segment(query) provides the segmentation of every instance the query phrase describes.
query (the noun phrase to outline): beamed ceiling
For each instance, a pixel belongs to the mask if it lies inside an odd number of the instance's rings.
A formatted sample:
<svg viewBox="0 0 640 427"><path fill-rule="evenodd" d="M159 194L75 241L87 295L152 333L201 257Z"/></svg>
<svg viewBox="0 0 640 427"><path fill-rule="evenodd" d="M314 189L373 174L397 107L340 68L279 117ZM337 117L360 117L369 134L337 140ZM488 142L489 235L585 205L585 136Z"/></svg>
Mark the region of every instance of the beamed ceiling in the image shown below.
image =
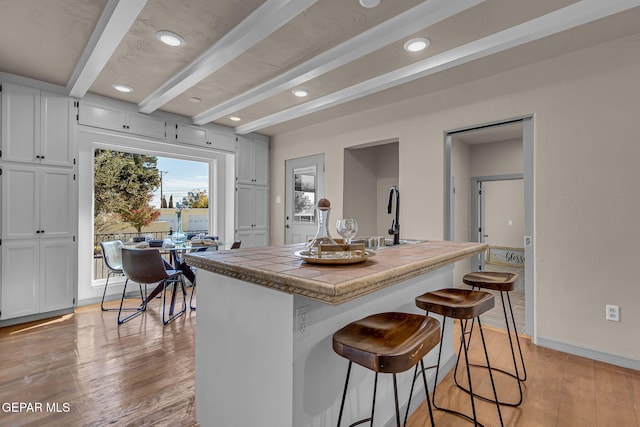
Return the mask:
<svg viewBox="0 0 640 427"><path fill-rule="evenodd" d="M3 0L0 16L0 72L49 83L60 92L79 98L91 93L136 104L139 111L146 113L160 110L191 117L195 124L217 123L235 128L238 134L253 132L271 135L446 88L638 32L640 19L640 0L383 0L376 8L366 8L354 0ZM179 34L186 43L173 48L157 41L156 33L164 29ZM404 42L415 37L427 37L431 43L425 51L414 53L404 51ZM111 87L117 83L133 87L132 93L119 93ZM305 88L311 93L303 99L292 96L292 89ZM230 121L230 116L241 117L241 121Z"/></svg>

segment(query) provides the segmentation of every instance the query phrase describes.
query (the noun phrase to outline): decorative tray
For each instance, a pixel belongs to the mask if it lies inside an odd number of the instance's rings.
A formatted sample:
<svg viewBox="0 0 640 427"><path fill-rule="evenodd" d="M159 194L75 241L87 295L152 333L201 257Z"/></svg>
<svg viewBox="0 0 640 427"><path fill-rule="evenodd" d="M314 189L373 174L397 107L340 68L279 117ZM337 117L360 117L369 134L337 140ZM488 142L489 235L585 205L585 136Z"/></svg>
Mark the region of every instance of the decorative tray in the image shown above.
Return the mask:
<svg viewBox="0 0 640 427"><path fill-rule="evenodd" d="M302 250L294 253L297 256L307 263L334 265L344 265L358 263L366 261L370 256L374 256L375 252L365 250L364 244L359 244L345 245L341 244L333 245L326 245L320 244L317 251Z"/></svg>

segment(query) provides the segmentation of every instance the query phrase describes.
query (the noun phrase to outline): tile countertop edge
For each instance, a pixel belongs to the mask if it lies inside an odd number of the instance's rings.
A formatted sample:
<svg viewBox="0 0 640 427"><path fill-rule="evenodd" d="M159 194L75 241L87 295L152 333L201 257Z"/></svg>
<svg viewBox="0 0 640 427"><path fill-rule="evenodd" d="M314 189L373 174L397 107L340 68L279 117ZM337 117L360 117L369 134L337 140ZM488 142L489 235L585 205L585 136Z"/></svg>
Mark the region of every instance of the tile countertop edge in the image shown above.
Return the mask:
<svg viewBox="0 0 640 427"><path fill-rule="evenodd" d="M480 253L486 250L488 245L477 243L470 247L454 249L449 253L409 263L365 276L345 281L337 285L273 271L267 271L258 267L227 263L192 254L184 255L189 265L208 271L254 284L334 305L341 304L400 282L429 272Z"/></svg>

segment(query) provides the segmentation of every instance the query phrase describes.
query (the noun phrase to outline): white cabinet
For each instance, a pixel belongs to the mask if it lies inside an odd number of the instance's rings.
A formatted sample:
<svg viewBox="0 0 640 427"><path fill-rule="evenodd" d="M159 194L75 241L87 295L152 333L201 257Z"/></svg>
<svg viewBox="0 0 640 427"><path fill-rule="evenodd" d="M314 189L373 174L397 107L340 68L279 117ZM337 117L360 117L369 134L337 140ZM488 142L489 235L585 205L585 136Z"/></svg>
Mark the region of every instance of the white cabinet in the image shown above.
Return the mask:
<svg viewBox="0 0 640 427"><path fill-rule="evenodd" d="M3 241L1 249L3 267L2 269L0 295L0 321L12 318L73 307L74 303L74 288L75 242L71 239L34 238L30 239L13 240Z"/></svg>
<svg viewBox="0 0 640 427"><path fill-rule="evenodd" d="M236 240L242 240L242 247L265 246L269 244L268 219L268 171L269 149L268 141L256 136L237 136L236 155Z"/></svg>
<svg viewBox="0 0 640 427"><path fill-rule="evenodd" d="M225 133L221 131L217 131L209 127L205 127L180 123L176 124L176 140L177 142L229 151L235 151L235 137L230 133Z"/></svg>
<svg viewBox="0 0 640 427"><path fill-rule="evenodd" d="M268 175L269 147L268 142L258 138L249 136L237 136L237 143L236 153L237 161L237 183L242 184L268 185Z"/></svg>
<svg viewBox="0 0 640 427"><path fill-rule="evenodd" d="M163 119L132 111L127 111L120 108L103 105L84 100L79 102L78 124L106 129L159 139L166 139L166 121Z"/></svg>
<svg viewBox="0 0 640 427"><path fill-rule="evenodd" d="M2 227L0 299L0 320L69 308L74 306L76 244L74 235L75 217L69 211L74 205L74 174L70 168L60 168L11 163L2 165Z"/></svg>
<svg viewBox="0 0 640 427"><path fill-rule="evenodd" d="M0 320L72 308L74 304L77 250L75 240L76 216L73 129L75 118L74 99L34 89L6 83L2 87L2 157L0 162L1 204L0 237Z"/></svg>
<svg viewBox="0 0 640 427"><path fill-rule="evenodd" d="M39 312L39 268L39 242L35 239L27 240L3 241L1 249L3 267L1 276L2 284L1 291L0 320L33 314Z"/></svg>
<svg viewBox="0 0 640 427"><path fill-rule="evenodd" d="M39 312L48 312L67 308L74 306L74 271L76 255L74 239L61 239L41 238L39 250L39 263L40 267L39 276Z"/></svg>
<svg viewBox="0 0 640 427"><path fill-rule="evenodd" d="M266 246L269 240L268 235L268 188L264 186L238 184L236 188L236 240L242 240L242 247Z"/></svg>
<svg viewBox="0 0 640 427"><path fill-rule="evenodd" d="M3 241L9 239L27 239L41 236L54 237L72 237L74 233L74 216L70 214L69 210L73 205L74 174L72 170L64 168L41 167L29 165L15 164L9 164L2 167L2 235Z"/></svg>
<svg viewBox="0 0 640 427"><path fill-rule="evenodd" d="M74 105L73 99L66 97L41 91L37 89L2 83L2 160L9 161L35 163L47 165L68 166L73 166L72 122Z"/></svg>

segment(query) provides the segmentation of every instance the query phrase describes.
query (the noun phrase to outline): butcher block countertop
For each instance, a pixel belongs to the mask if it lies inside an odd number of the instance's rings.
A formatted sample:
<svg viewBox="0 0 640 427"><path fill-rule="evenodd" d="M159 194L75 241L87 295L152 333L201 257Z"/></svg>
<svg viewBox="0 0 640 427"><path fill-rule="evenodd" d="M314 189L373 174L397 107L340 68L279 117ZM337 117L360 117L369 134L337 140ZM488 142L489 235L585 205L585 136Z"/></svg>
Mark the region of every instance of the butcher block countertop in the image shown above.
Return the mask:
<svg viewBox="0 0 640 427"><path fill-rule="evenodd" d="M194 267L254 284L334 305L343 303L480 253L486 250L487 244L465 242L433 241L388 247L375 251L375 255L360 263L347 265L328 265L310 264L297 257L295 253L303 249L304 244L190 253L185 256L187 263Z"/></svg>

